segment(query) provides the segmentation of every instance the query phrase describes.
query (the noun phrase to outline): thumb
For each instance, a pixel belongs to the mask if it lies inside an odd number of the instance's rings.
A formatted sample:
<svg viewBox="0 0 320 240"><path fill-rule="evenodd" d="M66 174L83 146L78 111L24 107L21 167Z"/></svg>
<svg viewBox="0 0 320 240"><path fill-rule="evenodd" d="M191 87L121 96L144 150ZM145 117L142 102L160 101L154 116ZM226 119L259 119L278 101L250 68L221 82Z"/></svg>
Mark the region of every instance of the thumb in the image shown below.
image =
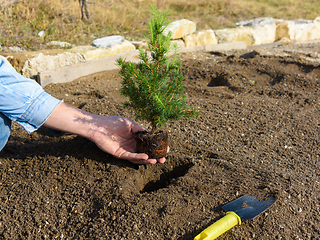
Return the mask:
<svg viewBox="0 0 320 240"><path fill-rule="evenodd" d="M139 125L135 122L132 120L131 121L131 129L132 133L134 133L140 131L146 131L146 129Z"/></svg>

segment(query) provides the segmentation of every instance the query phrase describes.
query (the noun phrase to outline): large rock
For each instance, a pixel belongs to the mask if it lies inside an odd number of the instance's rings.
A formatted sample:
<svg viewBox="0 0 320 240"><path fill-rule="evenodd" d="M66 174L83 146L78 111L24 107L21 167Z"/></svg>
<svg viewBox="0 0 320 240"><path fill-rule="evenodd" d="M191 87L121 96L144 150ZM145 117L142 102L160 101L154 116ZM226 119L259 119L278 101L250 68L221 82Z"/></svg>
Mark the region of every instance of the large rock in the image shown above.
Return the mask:
<svg viewBox="0 0 320 240"><path fill-rule="evenodd" d="M69 51L73 52L77 52L81 54L85 59L86 60L92 60L117 54L132 51L136 49L134 45L130 42L126 40L122 42L122 43L114 45L108 48L103 47L99 48L97 48L92 46L88 46L76 47L69 50Z"/></svg>
<svg viewBox="0 0 320 240"><path fill-rule="evenodd" d="M93 46L89 45L84 45L82 46L76 46L68 50L69 51L75 53L81 53L89 51L96 50L97 48Z"/></svg>
<svg viewBox="0 0 320 240"><path fill-rule="evenodd" d="M259 18L251 19L243 21L236 23L237 26L247 27L251 27L255 29L268 25L273 25L275 24L275 20L271 17L261 17Z"/></svg>
<svg viewBox="0 0 320 240"><path fill-rule="evenodd" d="M253 39L254 39L253 45L258 45L267 44L275 42L276 34L276 25L274 21L273 24L269 24L263 25L257 28L252 28Z"/></svg>
<svg viewBox="0 0 320 240"><path fill-rule="evenodd" d="M299 41L304 41L320 39L320 24L317 24L319 23L314 21L300 20L294 20L294 40Z"/></svg>
<svg viewBox="0 0 320 240"><path fill-rule="evenodd" d="M149 50L148 42L144 41L132 41L131 43L137 48L135 49L139 49L140 48L146 51L150 51ZM177 46L178 53L179 51L179 50L185 47L185 44L183 40L182 39L179 39L175 40L171 40L171 46L172 48L174 44L175 45ZM170 56L173 52L171 48L169 54Z"/></svg>
<svg viewBox="0 0 320 240"><path fill-rule="evenodd" d="M45 50L41 50L32 52L23 51L25 52L5 52L1 54L11 63L11 64L17 72L22 73L22 69L24 66L27 60L33 59L34 58L39 54L41 53L45 55L56 56L54 55L65 53L63 52L67 52L70 50L60 49L49 49Z"/></svg>
<svg viewBox="0 0 320 240"><path fill-rule="evenodd" d="M320 23L317 17L314 21L312 20L281 20L281 19L277 21L276 36L276 40L279 40L285 37L291 40L298 41L304 41L320 39Z"/></svg>
<svg viewBox="0 0 320 240"><path fill-rule="evenodd" d="M135 47L137 49L141 48L142 49L147 51L148 50L149 50L148 42L144 41L131 41L131 42Z"/></svg>
<svg viewBox="0 0 320 240"><path fill-rule="evenodd" d="M235 24L241 28L242 27L249 27L251 31L252 37L253 40L252 45L258 45L272 43L275 41L276 25L276 23L274 19L270 17L259 17L261 18L250 19L245 21L241 21Z"/></svg>
<svg viewBox="0 0 320 240"><path fill-rule="evenodd" d="M33 58L27 60L24 65L22 69L22 75L28 78L35 78L35 77L40 71L57 68L81 62L86 60L80 55L81 54L75 53L66 52L64 53L58 54L54 56L48 55L44 55L43 53L39 53L38 55Z"/></svg>
<svg viewBox="0 0 320 240"><path fill-rule="evenodd" d="M294 40L294 25L295 25L294 21L285 21L280 19L276 21L276 34L275 41L278 41L282 39L287 39Z"/></svg>
<svg viewBox="0 0 320 240"><path fill-rule="evenodd" d="M187 35L194 33L196 30L196 25L195 23L191 21L186 19L181 19L183 20L178 20L173 22L168 25L164 32L164 35L167 36L169 32L172 32L171 39L178 39L182 38Z"/></svg>
<svg viewBox="0 0 320 240"><path fill-rule="evenodd" d="M249 46L254 45L258 45L272 43L275 41L276 33L276 24L274 18L259 18L255 19L244 21L237 23L238 27L237 28L233 28L218 30L214 30L219 43L232 42L242 41L246 41L248 47Z"/></svg>
<svg viewBox="0 0 320 240"><path fill-rule="evenodd" d="M214 32L212 29L208 30L198 31L192 34L188 35L184 37L183 38L186 47L200 46L207 45L217 44L218 42Z"/></svg>
<svg viewBox="0 0 320 240"><path fill-rule="evenodd" d="M252 29L249 27L240 27L238 28L231 28L214 30L215 35L217 39L218 43L227 43L245 41L247 45L248 46L249 46L253 45L254 41L254 38L252 33Z"/></svg>
<svg viewBox="0 0 320 240"><path fill-rule="evenodd" d="M95 39L92 43L93 46L99 48L110 48L116 45L123 43L125 40L126 39L122 36L116 35L112 35L114 36L109 36L101 38Z"/></svg>

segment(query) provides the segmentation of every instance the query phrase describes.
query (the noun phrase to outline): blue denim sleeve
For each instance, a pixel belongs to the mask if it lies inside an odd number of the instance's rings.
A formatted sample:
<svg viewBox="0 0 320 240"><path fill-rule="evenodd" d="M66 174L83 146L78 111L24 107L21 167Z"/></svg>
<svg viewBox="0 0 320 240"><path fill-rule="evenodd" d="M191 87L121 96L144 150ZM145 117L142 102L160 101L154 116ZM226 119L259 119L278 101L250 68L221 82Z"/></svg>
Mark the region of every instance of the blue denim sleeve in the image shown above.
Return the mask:
<svg viewBox="0 0 320 240"><path fill-rule="evenodd" d="M41 86L33 80L24 77L18 73L0 57L0 112L2 113L11 120L16 122L24 128L29 133L38 129L46 120L52 112L62 101L57 99L45 92Z"/></svg>

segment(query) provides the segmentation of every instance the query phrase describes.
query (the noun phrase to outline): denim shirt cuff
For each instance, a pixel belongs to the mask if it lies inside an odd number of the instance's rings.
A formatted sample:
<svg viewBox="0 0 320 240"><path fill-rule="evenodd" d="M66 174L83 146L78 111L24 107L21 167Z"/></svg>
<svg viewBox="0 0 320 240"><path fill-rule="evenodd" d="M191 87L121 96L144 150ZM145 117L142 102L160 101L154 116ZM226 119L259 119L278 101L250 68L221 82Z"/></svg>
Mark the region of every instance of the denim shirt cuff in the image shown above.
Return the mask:
<svg viewBox="0 0 320 240"><path fill-rule="evenodd" d="M37 97L34 101L27 109L23 114L20 119L25 119L28 121L19 122L18 120L19 125L20 125L29 133L30 133L38 129L47 119L54 110L63 100L59 100L55 98L49 94L44 91L37 96Z"/></svg>

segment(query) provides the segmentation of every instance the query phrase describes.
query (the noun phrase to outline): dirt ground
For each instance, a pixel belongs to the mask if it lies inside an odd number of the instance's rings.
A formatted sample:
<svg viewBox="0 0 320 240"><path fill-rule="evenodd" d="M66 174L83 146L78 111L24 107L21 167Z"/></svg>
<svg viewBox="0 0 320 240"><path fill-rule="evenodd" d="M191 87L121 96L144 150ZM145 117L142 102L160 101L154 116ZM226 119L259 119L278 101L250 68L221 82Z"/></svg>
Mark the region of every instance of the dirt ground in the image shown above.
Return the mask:
<svg viewBox="0 0 320 240"><path fill-rule="evenodd" d="M185 85L189 105L203 110L201 116L187 121L183 120L168 125L171 149L165 164L149 165L134 165L126 161L117 159L101 151L89 140L68 134L58 137L50 136L47 129L39 129L36 133L28 134L15 124L8 144L0 154L0 239L7 239L158 239L190 240L224 215L223 205L244 195L261 196L268 193L276 197L276 202L267 210L252 220L243 220L242 224L222 235L219 239L320 239L320 147L320 100L319 96L320 74L320 44L305 44L242 50L238 51L182 54ZM123 108L124 99L119 93L121 78L115 70L98 74L63 84L49 85L45 87L48 92L70 104L96 114L117 115L133 118L133 113ZM144 127L149 127L145 122L139 122Z"/></svg>

